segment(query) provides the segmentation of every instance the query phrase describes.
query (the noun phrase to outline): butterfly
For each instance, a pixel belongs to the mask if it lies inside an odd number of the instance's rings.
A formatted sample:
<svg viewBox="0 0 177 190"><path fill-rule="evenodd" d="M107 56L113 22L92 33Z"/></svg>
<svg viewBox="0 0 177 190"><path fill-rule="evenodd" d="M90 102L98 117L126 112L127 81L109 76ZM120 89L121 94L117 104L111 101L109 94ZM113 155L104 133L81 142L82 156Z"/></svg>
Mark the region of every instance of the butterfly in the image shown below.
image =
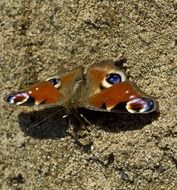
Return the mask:
<svg viewBox="0 0 177 190"><path fill-rule="evenodd" d="M82 108L95 111L104 112L126 113L135 114L144 114L156 111L158 110L158 103L155 99L141 91L136 84L128 80L122 65L121 61L114 62L109 60L95 63L84 72L83 67L79 66L67 72L56 75L45 80L39 82L25 89L16 92L12 92L5 98L6 102L13 105L22 106L42 106L46 107L55 106L59 106L63 107L67 110Z"/></svg>

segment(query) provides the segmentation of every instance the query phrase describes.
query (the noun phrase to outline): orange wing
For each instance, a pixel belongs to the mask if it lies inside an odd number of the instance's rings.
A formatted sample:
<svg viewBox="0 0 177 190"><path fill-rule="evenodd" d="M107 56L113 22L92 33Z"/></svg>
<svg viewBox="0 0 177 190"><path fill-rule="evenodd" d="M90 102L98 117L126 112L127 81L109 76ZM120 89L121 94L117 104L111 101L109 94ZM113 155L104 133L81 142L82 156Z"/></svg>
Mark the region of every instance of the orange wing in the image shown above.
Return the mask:
<svg viewBox="0 0 177 190"><path fill-rule="evenodd" d="M158 104L156 100L142 92L136 85L128 81L124 72L119 65L117 67L112 61L107 61L92 65L88 71L86 79L87 83L84 94L85 94L83 103L83 107L94 110L110 112L110 111L115 112L143 113L147 113L155 111L158 109Z"/></svg>
<svg viewBox="0 0 177 190"><path fill-rule="evenodd" d="M52 77L44 81L39 82L31 86L24 90L10 93L6 98L6 100L9 104L20 105L27 105L27 106L52 104L59 105L67 104L67 103L72 97L75 93L81 82L82 84L83 80L83 69L82 67L78 67L68 72L55 77Z"/></svg>

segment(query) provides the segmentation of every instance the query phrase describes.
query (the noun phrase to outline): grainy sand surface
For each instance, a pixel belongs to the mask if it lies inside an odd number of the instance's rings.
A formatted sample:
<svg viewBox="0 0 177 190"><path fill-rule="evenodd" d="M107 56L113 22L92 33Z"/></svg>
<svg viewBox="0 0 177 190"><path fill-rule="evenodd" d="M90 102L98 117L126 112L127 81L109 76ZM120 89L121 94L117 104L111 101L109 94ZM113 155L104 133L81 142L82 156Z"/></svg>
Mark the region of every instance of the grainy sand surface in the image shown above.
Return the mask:
<svg viewBox="0 0 177 190"><path fill-rule="evenodd" d="M64 1L60 0L43 1L37 0L15 1L1 0L0 5L0 87L1 91L0 100L0 118L1 122L0 129L0 190L118 190L141 189L166 190L177 189L177 51L177 1L171 0L137 1L79 0ZM86 68L95 62L110 59L116 60L122 58L127 58L126 71L132 81L136 82L140 88L148 94L156 97L160 105L160 115L136 116L102 115L98 114L97 118L93 119L93 113L88 113L94 122L89 126L90 132L82 131L77 143L70 135L67 122L62 118L62 114L57 114L35 127L28 127L33 123L38 121L57 110L30 113L30 109L9 107L3 99L10 91L20 89L64 69L71 69L80 64Z"/></svg>

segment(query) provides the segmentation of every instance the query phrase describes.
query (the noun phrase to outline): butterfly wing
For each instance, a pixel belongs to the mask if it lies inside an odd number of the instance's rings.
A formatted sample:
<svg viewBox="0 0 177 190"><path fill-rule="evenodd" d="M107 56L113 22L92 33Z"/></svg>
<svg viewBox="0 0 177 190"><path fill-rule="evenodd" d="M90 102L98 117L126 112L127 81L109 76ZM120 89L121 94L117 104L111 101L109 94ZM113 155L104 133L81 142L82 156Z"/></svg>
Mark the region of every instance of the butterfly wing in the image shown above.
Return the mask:
<svg viewBox="0 0 177 190"><path fill-rule="evenodd" d="M88 109L102 111L111 112L119 112L142 113L147 113L151 112L156 111L158 107L158 103L151 97L142 92L136 85L128 81L126 77L125 73L122 69L122 65L116 65L111 61L104 61L104 62L93 64L88 70L84 81L83 71L83 67L78 67L66 73L48 79L35 84L22 91L12 92L6 97L6 101L10 104L19 105L26 105L30 106L37 105L61 105L73 107L83 107Z"/></svg>
<svg viewBox="0 0 177 190"><path fill-rule="evenodd" d="M152 112L157 110L157 102L151 97L142 92L135 84L127 80L125 73L122 69L122 65L117 67L112 61L104 61L104 62L93 64L88 70L86 77L87 84L85 90L83 94L83 99L81 107L97 111L112 112L118 112L141 113L147 113Z"/></svg>
<svg viewBox="0 0 177 190"><path fill-rule="evenodd" d="M18 105L25 105L29 106L40 105L60 105L67 104L67 103L75 93L83 81L83 69L82 67L78 67L66 73L62 74L61 74L57 76L48 78L44 81L39 82L31 86L24 90L10 93L5 99L9 104Z"/></svg>

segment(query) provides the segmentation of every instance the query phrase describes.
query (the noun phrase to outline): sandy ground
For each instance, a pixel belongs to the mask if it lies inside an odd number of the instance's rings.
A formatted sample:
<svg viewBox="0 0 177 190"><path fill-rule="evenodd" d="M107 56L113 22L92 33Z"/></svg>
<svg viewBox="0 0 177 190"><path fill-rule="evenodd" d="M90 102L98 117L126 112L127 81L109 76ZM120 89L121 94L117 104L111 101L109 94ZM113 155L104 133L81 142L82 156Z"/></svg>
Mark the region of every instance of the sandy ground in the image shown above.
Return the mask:
<svg viewBox="0 0 177 190"><path fill-rule="evenodd" d="M136 1L124 1L92 0L88 1L80 0L65 1L61 0L42 1L28 0L24 1L16 0L12 1L1 0L0 5L0 87L1 91L0 100L0 118L1 122L0 131L0 190L32 190L36 189L65 190L94 190L161 189L177 189L177 81L177 1L172 0ZM160 115L137 116L99 115L93 120L93 113L89 113L92 124L89 128L90 132L82 131L77 141L69 134L68 123L62 118L62 114L57 114L35 127L29 127L32 123L40 121L57 110L48 110L50 111L30 113L30 109L9 107L2 98L11 91L20 89L38 80L43 79L63 69L71 69L77 65L81 65L87 68L94 62L110 59L116 60L121 58L127 58L126 71L132 81L136 82L142 90L158 99L160 106Z"/></svg>

